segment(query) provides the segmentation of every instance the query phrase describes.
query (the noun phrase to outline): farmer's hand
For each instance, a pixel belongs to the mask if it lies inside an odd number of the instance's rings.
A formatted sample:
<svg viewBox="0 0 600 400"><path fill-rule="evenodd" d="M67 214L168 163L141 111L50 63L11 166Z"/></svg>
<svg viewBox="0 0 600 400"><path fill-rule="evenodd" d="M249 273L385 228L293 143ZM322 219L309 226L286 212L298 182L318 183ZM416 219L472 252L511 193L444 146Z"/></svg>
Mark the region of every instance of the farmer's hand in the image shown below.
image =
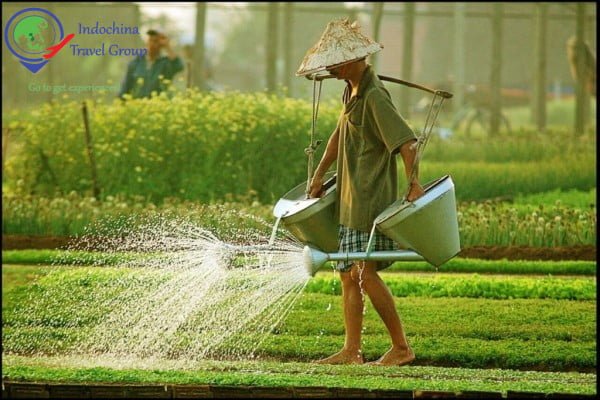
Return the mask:
<svg viewBox="0 0 600 400"><path fill-rule="evenodd" d="M410 185L410 189L407 196L407 200L411 202L414 201L419 198L424 194L424 190L418 181L413 181Z"/></svg>
<svg viewBox="0 0 600 400"><path fill-rule="evenodd" d="M318 175L315 175L312 179L310 185L310 189L309 196L310 198L314 198L321 197L323 193L323 177Z"/></svg>

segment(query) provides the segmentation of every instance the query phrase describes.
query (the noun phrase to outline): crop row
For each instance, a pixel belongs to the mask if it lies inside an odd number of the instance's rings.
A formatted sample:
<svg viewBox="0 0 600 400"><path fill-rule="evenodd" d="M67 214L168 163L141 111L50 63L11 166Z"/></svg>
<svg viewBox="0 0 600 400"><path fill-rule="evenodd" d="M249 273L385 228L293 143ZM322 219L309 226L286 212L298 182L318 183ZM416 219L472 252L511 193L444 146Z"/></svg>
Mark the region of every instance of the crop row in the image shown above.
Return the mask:
<svg viewBox="0 0 600 400"><path fill-rule="evenodd" d="M446 273L508 274L515 275L525 274L532 275L581 275L596 276L596 261L532 261L520 260L516 261L471 259L458 257L450 260L440 267L440 272ZM66 265L99 266L113 265L126 262L134 257L146 256L133 253L107 252L71 250L4 250L2 254L2 264L35 265ZM389 267L385 272L434 272L433 268L428 262L398 262ZM324 266L323 271L328 269Z"/></svg>
<svg viewBox="0 0 600 400"><path fill-rule="evenodd" d="M395 301L411 343L421 364L446 366L544 369L556 371L566 369L588 371L595 368L596 334L595 300L516 299L397 297ZM135 303L140 296L148 295L148 289L161 287L154 275L114 268L69 268L63 267L28 284L3 289L2 329L3 354L68 354L77 349L79 344L110 311L116 297ZM262 341L255 354L270 358L306 361L324 356L334 351L343 344L343 326L342 299L338 296L304 291L282 321L259 332ZM367 300L364 314L363 345L366 358L372 359L383 353L389 345L389 338L375 311ZM233 346L245 340L256 340L250 330L228 339L222 346ZM194 325L185 324L176 332L182 339L193 333ZM185 346L185 340L176 340L176 346ZM393 285L386 275L387 284Z"/></svg>
<svg viewBox="0 0 600 400"><path fill-rule="evenodd" d="M96 357L93 362L71 357L29 357L10 355L3 358L3 373L7 380L19 382L35 381L92 385L111 383L160 385L161 389L169 384L184 385L185 390L192 385L200 385L205 390L209 384L215 389L222 388L230 397L232 386L250 393L257 393L261 398L273 395L291 397L295 392L305 396L317 394L323 395L325 387L332 398L336 391L340 399L356 394L351 388L367 388L369 395L390 396L388 390L401 391L426 390L456 392L467 398L481 396L483 392L504 392L504 398L523 398L523 392L534 393L561 393L547 398L584 398L592 398L596 392L596 373L553 372L426 366L407 366L400 368L382 368L365 365L323 365L289 361L285 362L259 359L251 361L205 360L196 364L187 363L185 368L173 368L164 360L159 360L156 366L148 367L149 361L145 361L144 368L115 366Z"/></svg>
<svg viewBox="0 0 600 400"><path fill-rule="evenodd" d="M503 299L554 299L577 300L596 300L596 279L586 278L559 279L552 277L481 276L476 274L454 276L436 275L420 275L403 274L387 278L387 284L392 294L397 297L457 297ZM322 277L311 281L307 284L306 291L311 292L337 295L341 294L341 286L336 279Z"/></svg>
<svg viewBox="0 0 600 400"><path fill-rule="evenodd" d="M3 195L3 234L18 234L80 236L102 228L108 234L124 223L140 223L158 216L183 218L212 231L224 240L246 232L269 238L276 219L272 215L272 207L253 203L227 203L211 205L171 198L159 206L144 202L142 198L108 197L104 202L72 192L68 195L60 198L8 195ZM462 201L457 207L460 239L462 247L481 245L522 245L546 247L596 244L596 210L595 203L586 208L564 206L558 201L552 206L513 205L509 203L488 201L480 203ZM282 237L285 237L285 228L279 227Z"/></svg>

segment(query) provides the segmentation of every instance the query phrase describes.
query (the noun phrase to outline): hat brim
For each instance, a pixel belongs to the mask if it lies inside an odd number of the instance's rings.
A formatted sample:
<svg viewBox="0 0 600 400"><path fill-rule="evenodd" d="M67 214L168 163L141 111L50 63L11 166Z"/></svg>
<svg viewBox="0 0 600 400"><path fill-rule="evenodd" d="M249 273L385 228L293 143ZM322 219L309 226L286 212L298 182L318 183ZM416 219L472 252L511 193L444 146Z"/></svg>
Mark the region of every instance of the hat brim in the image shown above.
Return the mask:
<svg viewBox="0 0 600 400"><path fill-rule="evenodd" d="M296 72L296 76L305 76L317 73L318 72L324 71L330 68L332 69L358 61L359 61L366 58L368 56L362 56L354 59L335 64L324 66L322 66L308 70L300 72Z"/></svg>

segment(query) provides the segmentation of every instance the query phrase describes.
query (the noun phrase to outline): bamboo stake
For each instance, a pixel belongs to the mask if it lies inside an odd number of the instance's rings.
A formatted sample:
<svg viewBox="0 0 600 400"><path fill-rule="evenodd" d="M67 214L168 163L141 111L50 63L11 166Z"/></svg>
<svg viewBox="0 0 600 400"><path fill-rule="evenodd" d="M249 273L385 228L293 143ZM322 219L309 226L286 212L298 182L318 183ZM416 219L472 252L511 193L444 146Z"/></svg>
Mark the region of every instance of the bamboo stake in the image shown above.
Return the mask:
<svg viewBox="0 0 600 400"><path fill-rule="evenodd" d="M86 144L87 151L90 162L91 175L92 177L93 193L94 197L98 199L99 197L100 191L97 180L96 165L91 135L89 127L88 112L86 101L82 101L82 110L84 122L84 129Z"/></svg>

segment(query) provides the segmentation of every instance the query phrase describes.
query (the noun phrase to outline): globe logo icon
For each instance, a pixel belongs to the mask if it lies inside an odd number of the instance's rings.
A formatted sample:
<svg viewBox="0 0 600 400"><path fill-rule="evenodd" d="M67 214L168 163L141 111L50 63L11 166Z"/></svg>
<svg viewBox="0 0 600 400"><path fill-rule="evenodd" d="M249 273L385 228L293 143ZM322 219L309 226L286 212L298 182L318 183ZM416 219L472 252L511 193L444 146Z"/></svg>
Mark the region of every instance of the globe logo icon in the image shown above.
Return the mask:
<svg viewBox="0 0 600 400"><path fill-rule="evenodd" d="M65 37L62 25L57 17L52 13L47 10L40 8L26 8L14 14L6 24L4 38L8 48L19 60L25 67L33 73L37 72L46 65L49 61L68 41L74 37L74 33Z"/></svg>
<svg viewBox="0 0 600 400"><path fill-rule="evenodd" d="M33 15L34 16L27 16L16 23L13 32L13 39L19 49L29 54L38 55L42 53L54 43L56 36L54 28L45 18Z"/></svg>

